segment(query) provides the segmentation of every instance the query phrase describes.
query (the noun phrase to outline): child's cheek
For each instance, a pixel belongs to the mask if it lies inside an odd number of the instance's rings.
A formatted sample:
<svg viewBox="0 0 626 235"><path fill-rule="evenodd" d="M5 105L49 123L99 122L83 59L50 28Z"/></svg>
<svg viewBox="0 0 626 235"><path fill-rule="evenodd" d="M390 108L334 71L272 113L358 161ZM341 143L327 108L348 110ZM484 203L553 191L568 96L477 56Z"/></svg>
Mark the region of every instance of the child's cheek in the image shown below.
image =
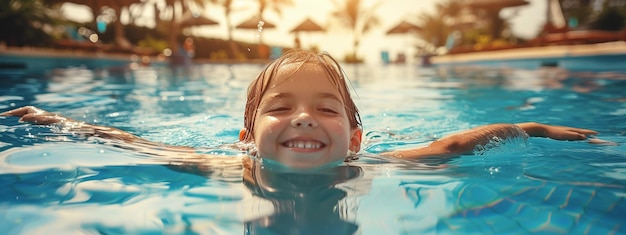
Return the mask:
<svg viewBox="0 0 626 235"><path fill-rule="evenodd" d="M349 129L347 124L345 123L348 123L341 120L333 120L328 122L329 128L331 130L335 133L341 134L345 134L349 132Z"/></svg>
<svg viewBox="0 0 626 235"><path fill-rule="evenodd" d="M256 130L259 130L262 132L258 134L265 135L270 135L279 130L280 127L288 124L286 121L276 117L272 116L265 116L267 117L262 117L259 123L258 123L260 128Z"/></svg>
<svg viewBox="0 0 626 235"><path fill-rule="evenodd" d="M273 128L278 127L282 125L287 125L289 124L287 120L283 118L283 119L273 116L268 116L266 119L266 125Z"/></svg>

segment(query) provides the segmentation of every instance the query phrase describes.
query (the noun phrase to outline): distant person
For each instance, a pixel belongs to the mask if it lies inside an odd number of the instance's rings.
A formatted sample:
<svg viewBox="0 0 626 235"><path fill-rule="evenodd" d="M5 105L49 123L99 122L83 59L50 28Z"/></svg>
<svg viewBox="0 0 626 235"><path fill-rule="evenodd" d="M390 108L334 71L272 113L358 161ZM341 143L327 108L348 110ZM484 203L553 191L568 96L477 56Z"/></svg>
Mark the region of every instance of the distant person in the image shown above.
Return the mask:
<svg viewBox="0 0 626 235"><path fill-rule="evenodd" d="M183 47L183 48L186 54L189 58L191 58L195 57L195 46L193 38L189 37L188 37L184 40Z"/></svg>
<svg viewBox="0 0 626 235"><path fill-rule="evenodd" d="M406 62L406 55L403 53L398 53L397 56L395 63L400 64L405 64Z"/></svg>
<svg viewBox="0 0 626 235"><path fill-rule="evenodd" d="M258 53L259 59L265 60L270 59L270 50L271 50L269 46L265 44L259 44L258 47Z"/></svg>
<svg viewBox="0 0 626 235"><path fill-rule="evenodd" d="M386 51L381 51L380 55L381 57L382 63L386 65L390 63L391 62L390 59L389 52L385 50Z"/></svg>
<svg viewBox="0 0 626 235"><path fill-rule="evenodd" d="M297 34L294 40L294 48L297 49L301 49L301 43L298 35Z"/></svg>
<svg viewBox="0 0 626 235"><path fill-rule="evenodd" d="M175 66L188 66L192 65L192 59L195 55L195 47L193 39L190 37L186 37L183 41L177 48L177 50L173 51L172 50L172 55L170 56L169 61L170 65Z"/></svg>

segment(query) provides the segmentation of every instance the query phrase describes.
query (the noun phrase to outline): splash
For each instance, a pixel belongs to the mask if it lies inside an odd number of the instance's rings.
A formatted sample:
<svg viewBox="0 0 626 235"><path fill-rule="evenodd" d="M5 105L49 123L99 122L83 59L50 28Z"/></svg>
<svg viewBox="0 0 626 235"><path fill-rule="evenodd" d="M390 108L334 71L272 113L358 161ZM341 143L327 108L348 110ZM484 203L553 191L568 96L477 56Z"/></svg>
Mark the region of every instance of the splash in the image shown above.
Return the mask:
<svg viewBox="0 0 626 235"><path fill-rule="evenodd" d="M528 144L528 136L523 130L516 128L517 129L511 132L508 138L502 138L495 136L491 137L488 143L483 145L479 145L475 147L473 151L474 155L489 155L498 153L503 152L511 152L526 148Z"/></svg>
<svg viewBox="0 0 626 235"><path fill-rule="evenodd" d="M260 20L257 25L257 32L258 32L256 36L258 38L262 37L261 36L262 30L263 32L263 27L265 23L264 21Z"/></svg>

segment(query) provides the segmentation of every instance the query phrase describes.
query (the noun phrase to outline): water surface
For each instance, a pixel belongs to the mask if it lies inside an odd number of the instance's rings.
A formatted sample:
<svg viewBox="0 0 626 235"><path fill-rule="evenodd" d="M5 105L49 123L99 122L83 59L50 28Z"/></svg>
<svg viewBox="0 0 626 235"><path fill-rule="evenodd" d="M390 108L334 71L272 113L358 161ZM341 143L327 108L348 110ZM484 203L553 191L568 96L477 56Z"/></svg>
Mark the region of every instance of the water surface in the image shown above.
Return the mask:
<svg viewBox="0 0 626 235"><path fill-rule="evenodd" d="M199 148L201 153L221 153L225 158L172 162L106 141L59 132L58 128L20 123L14 117L0 118L0 229L10 234L286 234L296 232L307 234L527 234L539 232L549 234L626 234L623 218L626 214L626 150L624 146L626 129L626 72L569 72L552 68L536 70L492 69L440 69L403 65L346 67L365 128L365 142L359 160L326 172L306 174L276 174L260 171L245 173L236 152L222 147L236 141L242 124L247 84L263 69L261 65L226 65L202 64L187 68L149 67L130 68L122 67L93 70L80 67L57 69L42 74L0 79L0 111L31 104L81 121L119 128L153 141ZM427 159L420 161L403 161L383 158L375 154L390 149L420 146L451 133L489 123L513 123L526 121L582 127L600 131L599 138L617 143L613 145L596 145L581 141L557 141L539 138L514 142L478 156L467 155L449 159Z"/></svg>

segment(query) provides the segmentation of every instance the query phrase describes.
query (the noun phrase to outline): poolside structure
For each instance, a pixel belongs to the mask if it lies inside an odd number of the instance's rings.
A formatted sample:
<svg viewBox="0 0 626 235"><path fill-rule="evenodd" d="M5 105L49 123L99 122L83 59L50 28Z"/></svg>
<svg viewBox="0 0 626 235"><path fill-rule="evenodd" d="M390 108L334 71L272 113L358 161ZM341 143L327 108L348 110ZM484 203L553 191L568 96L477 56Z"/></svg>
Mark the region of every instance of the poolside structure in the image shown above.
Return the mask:
<svg viewBox="0 0 626 235"><path fill-rule="evenodd" d="M511 67L534 69L541 67L559 67L570 70L574 70L578 68L591 66L581 66L589 63L594 64L596 69L613 70L620 70L626 66L622 61L626 61L626 31L591 30L585 29L571 30L567 24L558 0L546 0L547 4L546 13L546 22L541 32L537 37L522 44L498 45L489 45L478 48L468 47L451 48L446 55L432 56L429 62L434 65L445 66L466 66ZM507 3L516 1L503 1ZM487 0L478 0L484 2Z"/></svg>
<svg viewBox="0 0 626 235"><path fill-rule="evenodd" d="M295 33L295 36L294 41L295 39L294 47L297 48L301 48L300 32L322 32L326 31L325 29L311 19L307 18L291 30L290 31L291 33Z"/></svg>
<svg viewBox="0 0 626 235"><path fill-rule="evenodd" d="M236 26L237 29L256 30L257 35L259 39L259 44L263 44L262 38L262 34L263 30L268 29L276 28L276 25L260 17L256 16L254 16L240 23Z"/></svg>
<svg viewBox="0 0 626 235"><path fill-rule="evenodd" d="M216 21L208 18L204 16L188 16L183 19L180 23L181 28L193 27L198 26L204 26L216 25L220 24Z"/></svg>
<svg viewBox="0 0 626 235"><path fill-rule="evenodd" d="M543 67L557 67L573 71L583 68L593 68L600 71L609 71L624 70L626 67L626 42L622 41L590 44L566 45L554 45L531 47L509 48L511 49L477 51L466 53L452 54L436 56L431 57L429 62L433 65L438 66L482 67L501 68L512 68L535 69Z"/></svg>
<svg viewBox="0 0 626 235"><path fill-rule="evenodd" d="M421 27L406 20L402 20L401 22L397 24L393 27L386 31L386 35L402 35L413 34L418 32L422 30ZM396 58L393 62L396 63L406 63L406 56L405 52L398 53ZM384 64L388 64L392 62L390 58L389 57L389 52L384 50L381 54L381 58Z"/></svg>
<svg viewBox="0 0 626 235"><path fill-rule="evenodd" d="M399 23L390 29L386 32L387 35L394 34L402 34L418 32L418 31L422 30L422 28L412 23L405 20L404 20Z"/></svg>
<svg viewBox="0 0 626 235"><path fill-rule="evenodd" d="M270 52L268 47L263 43L262 34L265 29L271 29L276 27L276 25L272 23L267 21L261 17L257 16L254 16L250 18L237 25L236 28L241 29L256 30L255 34L258 39L258 52L260 59L265 59L269 57Z"/></svg>

